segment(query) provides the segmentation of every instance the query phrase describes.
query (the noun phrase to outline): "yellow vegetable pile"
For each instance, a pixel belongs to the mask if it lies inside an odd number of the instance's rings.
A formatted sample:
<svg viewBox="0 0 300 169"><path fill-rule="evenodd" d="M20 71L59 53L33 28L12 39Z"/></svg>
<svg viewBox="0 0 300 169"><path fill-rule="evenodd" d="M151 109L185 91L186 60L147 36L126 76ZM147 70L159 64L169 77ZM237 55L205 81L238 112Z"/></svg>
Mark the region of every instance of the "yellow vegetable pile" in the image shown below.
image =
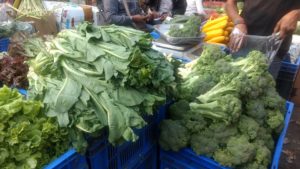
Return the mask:
<svg viewBox="0 0 300 169"><path fill-rule="evenodd" d="M232 30L234 25L233 22L230 21L228 16L222 16L218 18L213 20L208 20L206 24L205 23L202 29L202 33L205 34L205 39L203 40L207 43L218 44L222 45L226 45L227 44L229 40L229 36Z"/></svg>

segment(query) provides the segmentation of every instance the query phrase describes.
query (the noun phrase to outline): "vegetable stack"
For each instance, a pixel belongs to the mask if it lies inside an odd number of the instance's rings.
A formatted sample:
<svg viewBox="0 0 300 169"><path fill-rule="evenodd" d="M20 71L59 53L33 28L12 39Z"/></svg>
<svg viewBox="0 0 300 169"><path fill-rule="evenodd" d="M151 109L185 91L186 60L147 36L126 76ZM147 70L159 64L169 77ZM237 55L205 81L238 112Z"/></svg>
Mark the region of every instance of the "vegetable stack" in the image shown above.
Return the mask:
<svg viewBox="0 0 300 169"><path fill-rule="evenodd" d="M229 36L233 28L233 23L229 20L228 16L222 16L218 18L213 20L208 20L206 24L205 23L202 29L202 33L206 34L205 35L205 37L204 41L208 43L225 45L227 44L229 40Z"/></svg>
<svg viewBox="0 0 300 169"><path fill-rule="evenodd" d="M37 101L24 100L22 95L18 93L18 90L8 88L6 86L0 89L0 140L0 167L3 169L14 169L18 168L29 169L39 169L52 160L66 151L69 147L69 134L67 130L60 128L55 118L46 117L44 113L40 111L42 107L42 103Z"/></svg>
<svg viewBox="0 0 300 169"><path fill-rule="evenodd" d="M164 149L176 151L189 146L198 154L205 155L211 157L224 166L242 169L267 169L271 161L274 147L275 139L282 129L285 109L285 100L280 97L276 91L275 87L275 83L268 71L267 61L266 56L257 51L250 52L247 57L235 60L230 55L226 56L217 46L207 46L200 57L179 70L179 82L176 93L178 100L169 110L169 119L162 122L161 127L160 144Z"/></svg>
<svg viewBox="0 0 300 169"><path fill-rule="evenodd" d="M29 62L30 67L29 78L30 86L29 93L29 97L43 100L45 104L45 110L48 116L57 118L60 126L73 128L77 132L82 132L92 134L97 134L107 128L109 132L108 138L111 143L118 144L124 141L134 141L138 139L133 129L139 129L147 124L141 116L152 115L154 106L158 103L163 103L165 100L167 88L172 86L174 80L173 73L173 67L165 58L162 54L151 49L151 42L150 35L140 31L129 28L111 25L111 26L96 27L91 24L85 23L78 27L78 30L67 30L60 32L56 38L43 44L41 41L31 41L27 43L27 52L29 56L33 57ZM38 51L36 45L40 45ZM77 147L83 144L77 144Z"/></svg>

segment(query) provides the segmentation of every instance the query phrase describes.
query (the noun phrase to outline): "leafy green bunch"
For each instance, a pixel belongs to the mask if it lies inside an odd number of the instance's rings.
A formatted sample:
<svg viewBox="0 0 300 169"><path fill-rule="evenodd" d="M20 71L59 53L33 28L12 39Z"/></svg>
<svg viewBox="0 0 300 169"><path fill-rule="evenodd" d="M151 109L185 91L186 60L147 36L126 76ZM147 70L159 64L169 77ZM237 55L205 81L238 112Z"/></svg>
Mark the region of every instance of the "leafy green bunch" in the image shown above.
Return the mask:
<svg viewBox="0 0 300 169"><path fill-rule="evenodd" d="M174 79L174 73L172 64L168 62L162 54L151 49L151 39L148 34L134 29L112 25L108 26L94 26L88 23L84 23L76 30L65 30L59 33L56 38L42 43L38 40L33 40L26 45L26 50L31 57L29 62L30 70L28 77L30 82L29 97L43 100L45 110L47 115L51 117L56 117L61 127L67 127L75 130L72 131L96 135L102 133L102 131L108 129L108 138L111 143L117 144L127 141L135 141L139 137L135 134L134 129L139 129L147 125L142 116L147 115L152 115L154 109L156 105L164 102L167 89L172 87ZM81 148L77 146L84 145L83 144L76 143L75 148ZM73 141L79 140L76 136Z"/></svg>
<svg viewBox="0 0 300 169"><path fill-rule="evenodd" d="M68 130L60 128L55 118L46 117L42 111L41 113L42 104L41 102L28 100L24 100L22 95L15 89L11 89L5 86L0 89L0 156L0 166L4 169L21 168L32 169L39 168L48 163L53 159L65 152L69 147Z"/></svg>

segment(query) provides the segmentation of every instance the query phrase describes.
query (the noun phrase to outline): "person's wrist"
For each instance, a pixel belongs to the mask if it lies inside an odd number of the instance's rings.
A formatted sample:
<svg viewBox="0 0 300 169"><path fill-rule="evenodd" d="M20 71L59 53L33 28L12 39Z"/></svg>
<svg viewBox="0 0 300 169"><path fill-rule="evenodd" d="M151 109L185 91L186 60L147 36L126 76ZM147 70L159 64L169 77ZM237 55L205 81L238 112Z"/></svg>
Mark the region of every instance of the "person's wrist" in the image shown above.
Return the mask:
<svg viewBox="0 0 300 169"><path fill-rule="evenodd" d="M235 26L242 24L245 25L246 24L244 20L239 18L237 20L236 18L233 22Z"/></svg>

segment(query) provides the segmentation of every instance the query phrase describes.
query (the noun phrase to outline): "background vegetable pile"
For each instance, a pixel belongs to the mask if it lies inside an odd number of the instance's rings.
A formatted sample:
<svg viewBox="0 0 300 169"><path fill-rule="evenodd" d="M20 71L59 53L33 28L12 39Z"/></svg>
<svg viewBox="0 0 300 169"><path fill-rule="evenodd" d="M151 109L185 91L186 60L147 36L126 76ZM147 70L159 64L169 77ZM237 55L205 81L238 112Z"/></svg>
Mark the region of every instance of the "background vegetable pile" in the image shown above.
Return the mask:
<svg viewBox="0 0 300 169"><path fill-rule="evenodd" d="M247 57L241 59L235 60L230 56L226 56L218 47L208 46L204 50L200 58L190 63L179 69L178 74L177 96L178 100L175 104L170 107L169 114L170 119L163 121L161 125L160 145L167 150L179 151L182 148L190 146L196 153L212 157L222 165L236 168L249 169L267 169L272 157L272 153L274 146L274 140L283 127L285 105L285 101L278 95L275 89L275 82L269 73L266 58L262 53L255 51L249 53Z"/></svg>
<svg viewBox="0 0 300 169"><path fill-rule="evenodd" d="M134 134L134 129L142 128L146 123L141 116L152 114L155 103L164 103L167 88L172 87L174 79L172 65L167 61L163 55L151 49L151 41L149 34L136 30L124 27L110 26L96 27L86 23L78 27L78 30L66 30L59 33L56 38L43 44L40 40L33 40L27 43L26 48L27 54L33 58L29 61L30 71L28 76L30 82L29 97L43 101L45 105L44 109L49 117L57 117L60 127L67 127L76 133L72 141L76 141L75 147L78 148L85 145L84 140L78 138L81 132L92 134L97 134L107 128L109 132L108 140L113 144L118 144L124 141L134 141L139 138Z"/></svg>
<svg viewBox="0 0 300 169"><path fill-rule="evenodd" d="M68 131L59 127L55 118L47 118L44 113L40 111L42 107L42 103L37 101L24 100L22 95L18 93L18 90L8 88L6 86L0 89L0 160L0 165L2 169L11 169L20 168L29 169L40 168L56 157L65 152L69 148Z"/></svg>

